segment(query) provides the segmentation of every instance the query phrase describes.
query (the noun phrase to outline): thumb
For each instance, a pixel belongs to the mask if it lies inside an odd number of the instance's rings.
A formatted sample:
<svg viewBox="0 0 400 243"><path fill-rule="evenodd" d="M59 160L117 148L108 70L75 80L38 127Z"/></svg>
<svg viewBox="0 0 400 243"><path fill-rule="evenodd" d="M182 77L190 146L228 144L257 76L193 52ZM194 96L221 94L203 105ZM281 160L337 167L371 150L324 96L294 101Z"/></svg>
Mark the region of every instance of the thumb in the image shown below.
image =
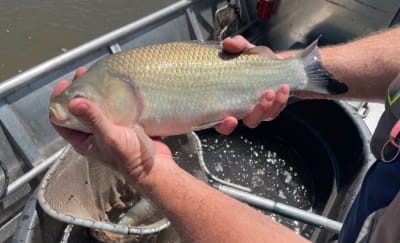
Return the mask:
<svg viewBox="0 0 400 243"><path fill-rule="evenodd" d="M99 107L92 102L88 100L80 98L77 98L72 100L69 104L69 109L72 114L86 127L93 133L99 133L103 134L110 130L109 128L111 124L110 123L103 113L99 108Z"/></svg>

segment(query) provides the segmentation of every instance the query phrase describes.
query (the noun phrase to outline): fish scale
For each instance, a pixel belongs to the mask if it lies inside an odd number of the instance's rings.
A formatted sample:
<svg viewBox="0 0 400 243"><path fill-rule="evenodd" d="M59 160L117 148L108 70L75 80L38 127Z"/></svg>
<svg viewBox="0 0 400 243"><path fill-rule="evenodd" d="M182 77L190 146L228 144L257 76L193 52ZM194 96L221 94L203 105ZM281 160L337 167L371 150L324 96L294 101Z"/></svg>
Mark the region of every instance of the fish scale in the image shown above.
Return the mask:
<svg viewBox="0 0 400 243"><path fill-rule="evenodd" d="M292 90L307 90L321 93L332 94L347 92L347 86L333 79L331 75L322 67L316 42L312 44L294 57L281 60L273 56L270 51L262 47L257 47L246 50L242 53L233 55L223 52L220 46L215 43L192 41L190 42L173 42L136 48L118 53L102 59L71 85L70 90L76 84L88 84L83 88L79 88L78 91L64 92L53 99L50 108L53 115L52 121L58 125L84 131L85 129L67 110L67 105L76 92L98 104L113 123L128 126L138 124L142 126L147 134L151 136L165 136L182 134L195 130L203 129L215 125L228 115L232 115L240 119L253 107L266 89L276 89L282 84L288 84Z"/></svg>

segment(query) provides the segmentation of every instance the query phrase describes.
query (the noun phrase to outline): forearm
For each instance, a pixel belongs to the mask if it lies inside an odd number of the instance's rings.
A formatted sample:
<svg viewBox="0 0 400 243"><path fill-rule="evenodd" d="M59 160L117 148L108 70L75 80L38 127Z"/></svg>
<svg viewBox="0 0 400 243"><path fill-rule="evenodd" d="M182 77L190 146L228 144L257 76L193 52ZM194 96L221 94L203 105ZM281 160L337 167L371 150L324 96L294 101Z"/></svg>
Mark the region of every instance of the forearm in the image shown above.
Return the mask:
<svg viewBox="0 0 400 243"><path fill-rule="evenodd" d="M378 101L382 102L385 96L385 92L388 86L400 71L400 26L344 44L325 47L321 48L320 52L323 65L336 79L347 84L349 89L347 93L340 95L331 96L327 95L319 95L302 92L298 94L302 97L321 98L354 99L361 100ZM287 52L280 55L287 55L291 52Z"/></svg>
<svg viewBox="0 0 400 243"><path fill-rule="evenodd" d="M349 92L342 97L378 101L382 101L385 96L385 92L388 86L400 71L400 28L398 27L365 38L342 45L325 48L322 49L321 53L322 61L326 68L339 80L346 83L349 88Z"/></svg>
<svg viewBox="0 0 400 243"><path fill-rule="evenodd" d="M307 242L305 239L297 235L289 229L277 223L268 217L258 212L252 208L229 197L214 189L208 185L198 180L178 167L178 166L167 161L158 160L146 178L140 182L140 186L150 199L153 200L171 221L180 234L189 242Z"/></svg>

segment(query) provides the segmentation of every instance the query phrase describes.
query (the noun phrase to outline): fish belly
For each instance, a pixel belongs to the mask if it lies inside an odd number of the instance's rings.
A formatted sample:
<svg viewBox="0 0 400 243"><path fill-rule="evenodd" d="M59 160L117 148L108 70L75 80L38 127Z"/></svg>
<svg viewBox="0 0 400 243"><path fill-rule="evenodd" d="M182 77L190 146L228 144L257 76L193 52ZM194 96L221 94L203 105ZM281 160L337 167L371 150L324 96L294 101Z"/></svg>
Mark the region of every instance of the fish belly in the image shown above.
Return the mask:
<svg viewBox="0 0 400 243"><path fill-rule="evenodd" d="M238 72L237 75L225 75L220 78L214 77L192 79L184 81L185 85L179 85L179 82L168 80L160 81L158 88L152 87L144 87L140 89L144 100L144 108L140 119L140 123L144 128L147 134L151 136L166 136L182 134L192 131L204 129L215 125L222 121L226 116L230 115L240 119L244 117L258 101L263 92L268 88L275 89L282 84L287 82L279 78L275 78L266 79L265 75L258 77L255 75L250 76Z"/></svg>
<svg viewBox="0 0 400 243"><path fill-rule="evenodd" d="M236 95L232 99L228 97L226 93L220 92L213 90L213 92L196 92L191 95L180 95L176 97L168 96L156 95L151 98L149 102L145 102L145 106L140 121L147 134L151 136L166 136L182 134L192 131L204 129L217 124L226 116L231 115L241 119L251 108L256 101L253 97L247 96L241 93ZM146 100L153 95L146 95Z"/></svg>

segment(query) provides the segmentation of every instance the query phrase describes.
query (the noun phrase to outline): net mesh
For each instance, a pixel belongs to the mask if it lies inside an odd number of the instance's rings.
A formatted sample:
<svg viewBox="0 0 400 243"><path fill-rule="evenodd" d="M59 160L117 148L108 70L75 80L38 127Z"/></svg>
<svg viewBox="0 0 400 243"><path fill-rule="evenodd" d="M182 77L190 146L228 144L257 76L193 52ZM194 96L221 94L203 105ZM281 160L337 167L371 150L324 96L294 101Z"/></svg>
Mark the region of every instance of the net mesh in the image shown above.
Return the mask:
<svg viewBox="0 0 400 243"><path fill-rule="evenodd" d="M127 235L130 234L148 234L157 232L168 226L169 222L154 207L149 201L143 201L142 197L133 186L128 184L122 174L98 162L89 162L88 159L80 155L69 146L60 157L56 163L48 172L42 182L39 193L39 202L45 212L59 220L70 224L79 225L92 228L91 234L100 241L111 242L130 242L136 238L135 235ZM131 214L141 214L145 217L137 217L132 220L126 220L126 214L129 214L129 209ZM135 207L139 202L146 203L145 207ZM119 221L124 222L130 222L130 225L118 224ZM146 212L139 212L145 208Z"/></svg>

